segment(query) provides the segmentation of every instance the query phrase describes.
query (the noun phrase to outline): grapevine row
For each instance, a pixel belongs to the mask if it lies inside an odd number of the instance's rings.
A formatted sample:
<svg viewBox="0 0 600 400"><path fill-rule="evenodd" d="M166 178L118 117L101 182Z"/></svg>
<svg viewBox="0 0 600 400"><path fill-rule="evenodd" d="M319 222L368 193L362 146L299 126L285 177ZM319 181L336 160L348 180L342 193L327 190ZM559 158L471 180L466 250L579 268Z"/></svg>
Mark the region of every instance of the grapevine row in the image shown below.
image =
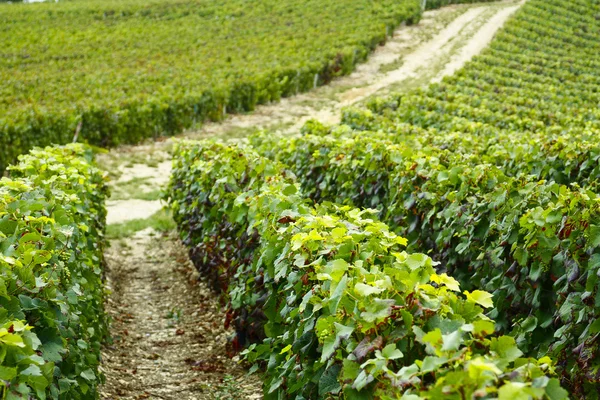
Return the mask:
<svg viewBox="0 0 600 400"><path fill-rule="evenodd" d="M174 170L169 189L170 203L184 240L190 246L193 259L205 276L212 277L226 290L230 320L234 321L237 333L235 344L249 346L243 353L247 360L265 368L265 399L296 398L326 398L333 395L348 399L379 398L470 398L477 393L505 399L523 396L534 399L565 398L567 394L551 376L554 370L547 357L539 360L522 358L514 338L494 335L494 323L482 314L484 309L492 307L491 295L480 290L460 292L459 283L449 275L435 272L435 262L427 255L405 251L406 240L390 231L371 211L330 204L313 205L305 199L293 175L246 147L190 142L180 144L175 151Z"/></svg>
<svg viewBox="0 0 600 400"><path fill-rule="evenodd" d="M101 343L106 335L106 318L103 312L104 291L102 277L105 211L103 204L107 193L104 174L92 165L92 152L79 144L67 146L33 150L27 155L21 156L18 164L10 167L10 178L3 178L0 182L0 396L7 399L95 399L102 376L98 370Z"/></svg>

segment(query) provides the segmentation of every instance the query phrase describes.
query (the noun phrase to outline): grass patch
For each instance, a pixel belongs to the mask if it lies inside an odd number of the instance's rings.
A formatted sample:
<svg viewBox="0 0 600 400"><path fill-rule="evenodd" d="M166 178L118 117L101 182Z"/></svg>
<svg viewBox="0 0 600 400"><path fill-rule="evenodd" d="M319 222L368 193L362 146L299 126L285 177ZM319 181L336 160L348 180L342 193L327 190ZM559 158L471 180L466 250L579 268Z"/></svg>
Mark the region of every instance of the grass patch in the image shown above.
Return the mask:
<svg viewBox="0 0 600 400"><path fill-rule="evenodd" d="M116 183L112 188L112 193L111 200L120 200L135 199L151 201L158 200L161 198L162 193L161 189L153 188L149 183L150 177L137 177L121 183Z"/></svg>
<svg viewBox="0 0 600 400"><path fill-rule="evenodd" d="M228 374L223 378L223 382L219 386L211 388L209 384L207 388L208 389L216 390L211 394L211 399L220 400L230 400L239 399L242 397L243 393L238 382L237 382L233 376Z"/></svg>
<svg viewBox="0 0 600 400"><path fill-rule="evenodd" d="M123 172L122 167L132 167L136 164L143 164L152 167L157 167L159 163L170 159L169 152L171 148L172 144L152 143L145 146L140 146L134 147L130 146L126 146L98 156L96 162L101 169L108 172L109 176L113 181L119 179Z"/></svg>
<svg viewBox="0 0 600 400"><path fill-rule="evenodd" d="M404 64L404 60L402 56L401 56L397 58L397 59L390 63L384 64L379 67L379 72L384 74L398 69Z"/></svg>
<svg viewBox="0 0 600 400"><path fill-rule="evenodd" d="M132 236L137 232L141 231L148 228L151 228L159 232L164 232L172 230L176 228L175 222L173 220L170 211L163 209L145 219L136 219L117 224L112 224L107 226L106 234L107 238L111 240L124 238Z"/></svg>

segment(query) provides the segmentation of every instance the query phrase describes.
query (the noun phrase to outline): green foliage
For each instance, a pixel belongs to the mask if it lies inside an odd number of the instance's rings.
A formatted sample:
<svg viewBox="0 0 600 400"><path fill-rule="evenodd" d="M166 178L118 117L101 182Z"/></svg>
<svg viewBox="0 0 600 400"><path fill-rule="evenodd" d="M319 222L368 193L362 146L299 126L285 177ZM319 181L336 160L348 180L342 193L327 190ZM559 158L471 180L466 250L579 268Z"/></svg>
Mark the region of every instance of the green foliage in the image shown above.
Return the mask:
<svg viewBox="0 0 600 400"><path fill-rule="evenodd" d="M464 4L479 3L496 1L498 0L424 0L425 8L426 10L430 10L435 9L453 4Z"/></svg>
<svg viewBox="0 0 600 400"><path fill-rule="evenodd" d="M0 181L0 397L8 399L89 399L97 397L97 388L102 379L98 369L101 341L106 333L106 319L103 313L102 256L105 213L103 204L106 194L104 175L92 165L92 152L81 145L31 150L31 154L20 156L20 162L10 168L11 176Z"/></svg>
<svg viewBox="0 0 600 400"><path fill-rule="evenodd" d="M566 393L554 377L551 359L546 357L539 360L523 358L513 337L494 335L495 325L482 311L493 306L490 294L480 290L462 292L458 282L446 274L437 274L430 256L405 251L406 240L390 231L375 215L376 210L363 210L331 204L312 206L304 198L293 175L244 147L189 142L178 145L170 189L170 203L184 239L194 254L203 256L194 260L206 277L219 280L228 290L229 313L236 317L237 340L244 335L254 343L244 353L247 359L265 366L265 399L339 397L348 399L375 398L381 399L498 397L502 399L517 398L566 398ZM256 333L257 329L264 330L264 341Z"/></svg>
<svg viewBox="0 0 600 400"><path fill-rule="evenodd" d="M236 328L236 337L232 345L238 351L249 342L262 339L264 334L262 325L266 315L259 308L265 303L264 292L261 286L263 277L258 273L252 282L248 281L255 249L258 245L259 235L253 230L247 213L239 203L238 195L242 192L250 193L278 175L278 170L273 163L250 152L246 153L239 149L218 144L199 146L191 142L182 142L177 144L168 194L173 217L179 227L184 244L190 248L190 257L201 273L215 289L224 293L228 299L227 324ZM252 290L246 290L246 285L252 285ZM232 218L223 218L228 214Z"/></svg>
<svg viewBox="0 0 600 400"><path fill-rule="evenodd" d="M515 337L525 354L537 357L548 355L558 360L562 380L578 398L597 398L599 310L600 288L598 284L599 251L598 162L597 59L594 55L600 33L598 21L599 4L586 1L528 1L491 44L490 49L452 77L417 92L369 101L366 109L352 108L344 111L342 126L325 127L313 122L304 128L302 137L280 138L259 133L250 139L258 152L285 164L299 177L303 192L312 199L379 209L380 218L409 241L409 250L427 252L444 267L437 272L448 272L467 290L486 289L498 300L488 314L498 322L498 329Z"/></svg>
<svg viewBox="0 0 600 400"><path fill-rule="evenodd" d="M76 131L81 141L103 146L137 142L163 134L172 135L206 120L220 120L226 112L250 112L256 105L271 102L326 83L336 76L348 74L402 22L416 23L421 15L420 0L346 0L336 1L304 0L255 0L250 8L246 0L211 1L207 0L187 0L174 3L162 0L86 0L30 5L0 5L0 41L3 45L0 66L0 172L20 154L34 146L71 142Z"/></svg>

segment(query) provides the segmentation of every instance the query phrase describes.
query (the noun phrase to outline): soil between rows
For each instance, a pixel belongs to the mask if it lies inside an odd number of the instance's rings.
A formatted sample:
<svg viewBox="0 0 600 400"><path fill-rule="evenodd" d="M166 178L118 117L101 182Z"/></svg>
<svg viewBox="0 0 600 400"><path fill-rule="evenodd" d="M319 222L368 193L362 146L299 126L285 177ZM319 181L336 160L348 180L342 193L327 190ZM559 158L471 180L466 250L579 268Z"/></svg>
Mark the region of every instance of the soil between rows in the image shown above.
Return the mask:
<svg viewBox="0 0 600 400"><path fill-rule="evenodd" d="M107 381L102 390L101 399L161 399L186 400L215 399L262 399L260 381L257 376L249 376L244 368L226 356L226 344L229 333L223 328L223 311L218 298L203 282L199 281L197 273L188 258L186 249L182 246L174 233L164 234L154 234L149 230L139 232L125 242L114 243L107 253L107 285L112 292L107 303L107 310L112 320L113 343L104 349L102 370L106 373Z"/></svg>

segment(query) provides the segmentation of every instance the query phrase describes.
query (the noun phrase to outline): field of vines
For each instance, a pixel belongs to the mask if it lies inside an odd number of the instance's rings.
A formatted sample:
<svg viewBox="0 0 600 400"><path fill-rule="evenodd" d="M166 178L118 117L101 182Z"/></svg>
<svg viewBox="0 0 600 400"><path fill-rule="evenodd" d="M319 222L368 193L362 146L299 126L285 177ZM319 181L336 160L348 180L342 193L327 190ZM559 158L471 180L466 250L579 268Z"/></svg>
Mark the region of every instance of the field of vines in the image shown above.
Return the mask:
<svg viewBox="0 0 600 400"><path fill-rule="evenodd" d="M176 134L210 120L220 120L228 113L252 111L257 105L272 102L330 82L335 77L348 74L402 23L413 24L421 18L421 0L400 0L286 1L260 0L249 7L245 0L217 2L206 0L145 1L85 0L43 4L0 4L0 172L18 156L35 146L70 143L76 135L79 141L105 147L126 143L137 143L144 139ZM452 3L472 3L472 0L430 0L426 7L435 8Z"/></svg>
<svg viewBox="0 0 600 400"><path fill-rule="evenodd" d="M527 0L496 36L488 48L452 76L426 87L344 108L341 123L330 126L313 119L293 136L259 131L239 141L175 140L171 178L163 198L192 261L217 304L231 336L226 351L259 377L264 400L362 400L477 399L528 400L600 399L600 110L600 2L596 0ZM251 112L256 106L314 88L350 72L401 23L417 23L425 9L473 1L427 0L254 1L164 0L79 0L42 4L0 4L0 224L0 400L98 400L104 382L103 349L116 343L108 311L106 201L109 197L108 174L94 163L99 146L108 147L178 133L231 112ZM204 360L185 359L203 377ZM176 269L189 259L173 256ZM173 326L174 338L186 332Z"/></svg>
<svg viewBox="0 0 600 400"><path fill-rule="evenodd" d="M204 121L221 119L226 112L249 112L257 105L314 88L351 71L401 23L415 24L423 13L421 0L338 1L334 2L260 0L249 7L246 1L138 1L85 0L40 4L0 4L0 165L0 279L0 399L98 399L104 382L102 348L113 341L106 304L106 224L107 174L94 164L96 149L73 141L106 147L177 133ZM484 311L492 308L491 295L479 289L459 294L459 282L446 273L435 273L439 261L414 251L406 252L407 240L378 220L377 212L326 203L311 194L290 168L256 151L270 143L265 141L254 149L213 144L181 144L169 199L193 259L213 285L229 299L225 323L237 332L231 346L265 376L265 398L324 399L338 394L350 398L397 398L400 393L438 397L447 389L432 382L431 370L468 392L510 395L516 391L559 399L564 397L554 361L549 357L524 358L515 337L497 334ZM473 359L466 382L456 381L466 359ZM437 8L457 1L430 1L426 8ZM509 383L498 379L498 374L510 374ZM203 164L190 169L198 158ZM222 209L213 208L222 199Z"/></svg>
<svg viewBox="0 0 600 400"><path fill-rule="evenodd" d="M198 269L226 294L228 302L227 322L237 330L234 346L264 375L265 399L308 399L327 398L366 399L462 399L483 398L520 399L600 398L600 261L599 132L600 3L588 0L528 0L495 38L490 47L452 77L415 92L370 101L364 107L346 108L341 125L327 126L311 121L296 136L279 137L270 132L255 134L243 143L183 142L178 145L169 191L170 203L183 238Z"/></svg>
<svg viewBox="0 0 600 400"><path fill-rule="evenodd" d="M418 21L421 15L421 0L349 0L324 2L317 0L291 1L260 0L250 7L242 0L215 2L210 0L144 1L87 0L42 4L0 4L0 170L32 146L71 142L77 131L79 140L106 147L122 143L136 143L145 138L174 134L207 120L220 120L226 112L244 112L253 110L257 104L270 102L328 83L333 77L349 73L402 22L411 23Z"/></svg>

